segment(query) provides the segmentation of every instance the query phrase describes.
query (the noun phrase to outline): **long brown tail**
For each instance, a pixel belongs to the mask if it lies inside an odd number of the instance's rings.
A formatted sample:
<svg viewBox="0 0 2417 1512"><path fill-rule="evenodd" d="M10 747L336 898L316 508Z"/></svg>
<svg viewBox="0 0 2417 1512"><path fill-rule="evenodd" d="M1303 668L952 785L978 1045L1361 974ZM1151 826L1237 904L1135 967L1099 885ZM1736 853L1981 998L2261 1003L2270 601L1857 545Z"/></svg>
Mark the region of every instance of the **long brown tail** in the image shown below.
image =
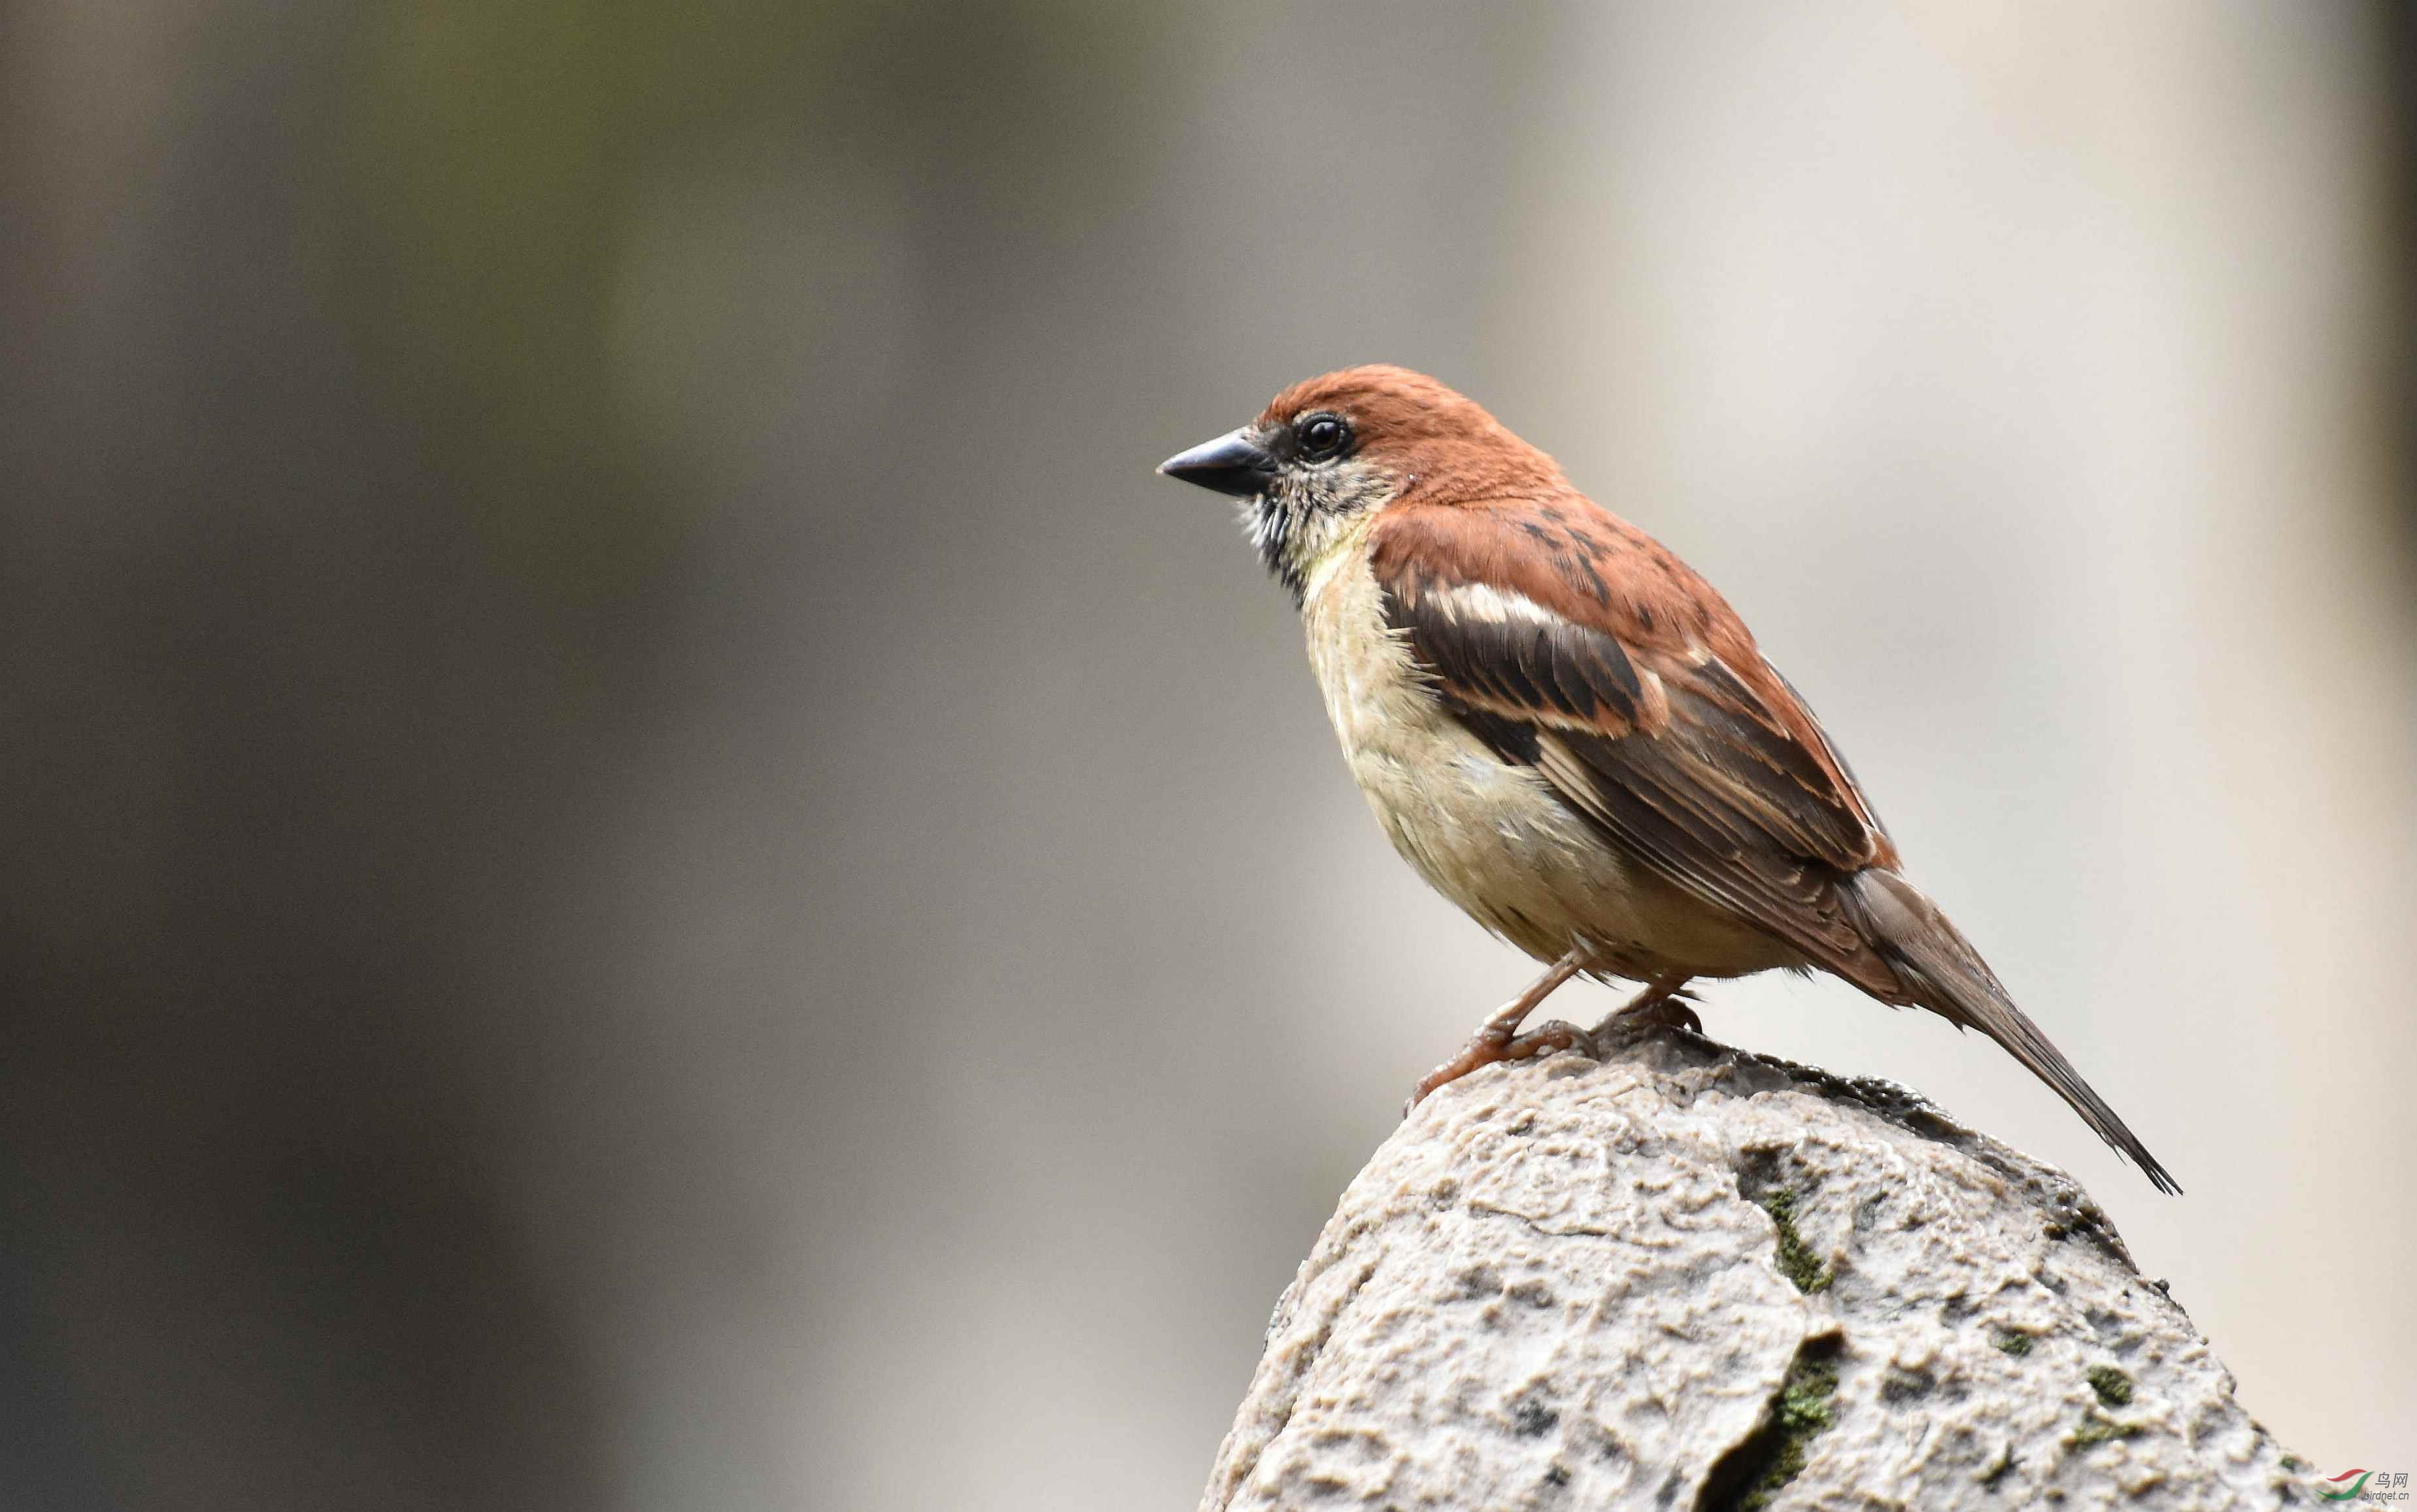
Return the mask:
<svg viewBox="0 0 2417 1512"><path fill-rule="evenodd" d="M1981 957L1933 901L1894 872L1874 867L1856 874L1845 888L1859 930L1904 980L1912 1002L1940 1014L1960 1028L1976 1028L1999 1044L2061 1096L2110 1146L2136 1162L2159 1191L2180 1193L2179 1184L2012 999Z"/></svg>

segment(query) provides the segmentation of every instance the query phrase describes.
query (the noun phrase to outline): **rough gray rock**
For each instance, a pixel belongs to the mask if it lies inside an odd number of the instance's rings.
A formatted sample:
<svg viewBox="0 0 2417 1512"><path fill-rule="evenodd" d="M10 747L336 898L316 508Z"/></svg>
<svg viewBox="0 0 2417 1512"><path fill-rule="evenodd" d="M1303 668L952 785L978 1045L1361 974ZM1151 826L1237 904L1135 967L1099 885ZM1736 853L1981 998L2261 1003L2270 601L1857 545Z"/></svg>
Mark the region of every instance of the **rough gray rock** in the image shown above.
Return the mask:
<svg viewBox="0 0 2417 1512"><path fill-rule="evenodd" d="M1476 1072L1421 1104L1352 1184L1271 1320L1265 1354L1214 1466L1202 1508L1800 1508L2236 1507L2311 1504L2304 1473L2235 1401L2232 1378L2161 1285L2143 1279L2102 1212L2068 1177L1965 1127L1894 1083L1841 1079L1659 1027L1621 1035L1600 1063L1576 1052Z"/></svg>

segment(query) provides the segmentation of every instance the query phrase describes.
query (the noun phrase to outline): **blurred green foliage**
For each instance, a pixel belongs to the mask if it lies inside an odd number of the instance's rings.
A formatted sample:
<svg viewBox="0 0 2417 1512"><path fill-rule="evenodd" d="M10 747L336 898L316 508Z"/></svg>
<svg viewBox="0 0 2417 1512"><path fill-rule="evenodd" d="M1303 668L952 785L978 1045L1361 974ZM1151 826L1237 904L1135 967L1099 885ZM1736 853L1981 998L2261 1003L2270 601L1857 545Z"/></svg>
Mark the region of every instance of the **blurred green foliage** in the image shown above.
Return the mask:
<svg viewBox="0 0 2417 1512"><path fill-rule="evenodd" d="M484 0L418 0L376 8L364 25L355 131L346 157L347 223L371 238L357 264L379 287L352 307L372 311L369 337L425 390L418 412L476 433L449 438L476 459L464 478L480 537L529 577L607 586L658 553L661 508L614 409L605 318L633 183L683 133L799 108L844 23L871 16L872 0L737 0L673 7L586 0L500 5Z"/></svg>
<svg viewBox="0 0 2417 1512"><path fill-rule="evenodd" d="M515 576L581 593L611 588L662 556L671 491L646 483L646 461L616 410L610 311L636 199L651 174L682 171L723 140L765 129L878 145L880 173L927 185L951 176L1011 193L984 206L965 194L953 213L1028 219L1035 203L1078 204L1106 191L1096 152L1033 152L1031 137L1087 115L1077 135L1096 144L1102 102L1143 87L1130 47L1143 29L1134 13L1093 0L1040 0L975 8L889 0L723 0L673 7L604 0L425 0L373 8L362 22L337 219L357 239L346 265L372 283L344 298L388 372L403 375L406 409L449 432L435 450L459 460L469 526ZM996 167L1038 160L1073 180L1028 196Z"/></svg>

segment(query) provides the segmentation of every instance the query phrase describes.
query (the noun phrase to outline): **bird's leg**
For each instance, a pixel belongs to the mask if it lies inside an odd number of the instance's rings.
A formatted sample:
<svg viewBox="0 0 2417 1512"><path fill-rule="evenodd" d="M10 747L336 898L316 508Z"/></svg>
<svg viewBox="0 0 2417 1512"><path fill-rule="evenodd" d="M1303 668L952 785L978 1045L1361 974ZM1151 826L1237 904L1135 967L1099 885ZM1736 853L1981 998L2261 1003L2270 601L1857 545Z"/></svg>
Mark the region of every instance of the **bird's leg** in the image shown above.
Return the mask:
<svg viewBox="0 0 2417 1512"><path fill-rule="evenodd" d="M1521 1059L1547 1049L1567 1049L1586 1041L1586 1033L1558 1020L1524 1036L1517 1033L1522 1022L1546 997L1582 969L1586 958L1581 950L1573 949L1560 959L1523 992L1491 1016L1474 1034L1457 1055L1436 1067L1417 1083L1405 1109L1405 1115L1433 1091L1483 1066L1501 1061Z"/></svg>
<svg viewBox="0 0 2417 1512"><path fill-rule="evenodd" d="M1692 978L1685 973L1653 978L1633 998L1595 1026L1589 1036L1602 1036L1619 1022L1657 1024L1702 1033L1701 1020L1683 1000L1685 984Z"/></svg>

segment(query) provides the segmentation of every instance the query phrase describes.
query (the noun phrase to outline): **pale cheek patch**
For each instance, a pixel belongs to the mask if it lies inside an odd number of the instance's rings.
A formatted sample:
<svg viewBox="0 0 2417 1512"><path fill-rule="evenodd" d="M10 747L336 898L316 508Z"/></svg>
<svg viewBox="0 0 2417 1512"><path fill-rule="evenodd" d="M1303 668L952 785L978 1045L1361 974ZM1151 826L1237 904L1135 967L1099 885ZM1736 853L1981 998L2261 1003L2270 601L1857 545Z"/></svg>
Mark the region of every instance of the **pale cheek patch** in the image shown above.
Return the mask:
<svg viewBox="0 0 2417 1512"><path fill-rule="evenodd" d="M1279 485L1243 506L1240 522L1266 567L1301 603L1315 580L1330 571L1344 543L1359 539L1358 528L1391 496L1391 486L1386 476L1363 462L1347 462L1287 476Z"/></svg>

